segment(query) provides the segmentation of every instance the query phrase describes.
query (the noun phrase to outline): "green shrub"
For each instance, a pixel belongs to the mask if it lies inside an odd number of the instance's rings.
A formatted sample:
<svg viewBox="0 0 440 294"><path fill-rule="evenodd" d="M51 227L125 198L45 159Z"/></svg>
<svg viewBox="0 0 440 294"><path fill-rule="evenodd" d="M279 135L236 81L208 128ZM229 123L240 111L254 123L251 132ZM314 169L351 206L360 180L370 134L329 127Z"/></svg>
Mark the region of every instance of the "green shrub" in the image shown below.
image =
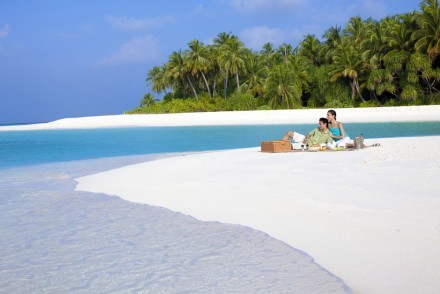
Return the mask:
<svg viewBox="0 0 440 294"><path fill-rule="evenodd" d="M315 108L322 107L329 105L341 105L341 107L352 107L353 103L351 99L351 92L349 87L346 81L340 79L334 82L330 82L329 73L334 69L334 65L324 65L322 66L313 68L313 75L314 79L310 94L311 95L307 102L307 107Z"/></svg>
<svg viewBox="0 0 440 294"><path fill-rule="evenodd" d="M347 101L334 100L329 102L328 102L322 107L325 108L349 108L353 107L353 103L351 101L347 102Z"/></svg>
<svg viewBox="0 0 440 294"><path fill-rule="evenodd" d="M259 107L255 110L272 110L272 108L268 105L263 105Z"/></svg>
<svg viewBox="0 0 440 294"><path fill-rule="evenodd" d="M229 110L229 106L227 102L227 101L220 97L215 97L211 98L207 97L201 100L203 103L205 110L210 112L215 111L225 111Z"/></svg>
<svg viewBox="0 0 440 294"><path fill-rule="evenodd" d="M422 104L429 105L439 105L440 103L440 93L434 93L432 94L420 97L422 101Z"/></svg>
<svg viewBox="0 0 440 294"><path fill-rule="evenodd" d="M359 107L378 107L380 106L380 102L376 100L370 100L363 102L359 104Z"/></svg>
<svg viewBox="0 0 440 294"><path fill-rule="evenodd" d="M401 106L403 105L402 102L399 101L395 99L389 99L391 100L387 100L384 104L384 106L392 107L395 106Z"/></svg>
<svg viewBox="0 0 440 294"><path fill-rule="evenodd" d="M249 93L241 94L237 93L233 93L227 100L229 105L229 109L232 110L240 111L249 110L253 110L257 109L258 105L258 99L253 96L253 95Z"/></svg>
<svg viewBox="0 0 440 294"><path fill-rule="evenodd" d="M162 100L165 102L171 101L174 97L174 94L171 92L169 92L165 94Z"/></svg>
<svg viewBox="0 0 440 294"><path fill-rule="evenodd" d="M313 89L311 93L311 97L307 100L307 107L312 108L318 108L324 106L326 103L326 97L320 94L318 90L317 89Z"/></svg>

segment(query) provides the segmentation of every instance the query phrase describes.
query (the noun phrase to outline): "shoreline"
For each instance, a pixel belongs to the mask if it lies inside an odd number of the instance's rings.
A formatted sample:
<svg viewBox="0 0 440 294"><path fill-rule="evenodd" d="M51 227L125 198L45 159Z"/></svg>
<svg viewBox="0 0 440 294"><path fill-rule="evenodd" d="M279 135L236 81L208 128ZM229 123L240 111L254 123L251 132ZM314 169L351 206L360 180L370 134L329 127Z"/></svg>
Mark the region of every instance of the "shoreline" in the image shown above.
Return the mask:
<svg viewBox="0 0 440 294"><path fill-rule="evenodd" d="M440 288L440 231L438 215L440 208L438 177L440 173L440 135L426 137L366 139L368 145L378 142L383 146L351 152L317 152L272 154L260 153L258 147L242 149L213 151L168 158L132 165L78 178L77 190L118 196L128 201L163 207L189 215L201 220L238 224L262 231L308 254L320 265L343 280L356 293L433 293ZM295 110L139 115L126 115L68 118L44 124L0 127L0 131L19 130L80 129L116 127L275 124L316 123L317 119L325 116L327 109L302 109ZM440 105L404 107L337 109L338 119L343 122L396 122L440 121Z"/></svg>
<svg viewBox="0 0 440 294"><path fill-rule="evenodd" d="M309 123L314 124L321 117L325 117L328 109L296 109L292 110L271 110L216 112L190 113L160 114L131 114L67 118L62 119L51 122L25 125L5 126L0 126L0 131L40 130L61 129L81 129L96 128L119 127L145 127L149 126L153 127L166 126L200 126L223 125L253 125L276 124L292 124ZM411 106L389 107L367 108L335 108L339 120L345 123L360 122L409 122L432 121L440 121L440 105L431 105L427 106Z"/></svg>
<svg viewBox="0 0 440 294"><path fill-rule="evenodd" d="M59 163L7 170L0 170L0 190L7 192L0 195L3 204L0 209L3 220L0 230L4 246L0 254L3 270L0 279L2 293L43 292L50 288L62 292L76 292L82 284L86 291L104 289L108 292L135 292L141 290L157 293L167 292L233 292L240 291L244 293L265 292L285 292L288 288L304 293L351 293L350 289L337 277L315 263L310 256L261 232L242 226L233 226L215 222L200 222L189 216L152 206L135 204L116 197L74 191L74 179L88 174L164 157L142 156L109 158ZM53 268L62 266L62 270L54 272Z"/></svg>
<svg viewBox="0 0 440 294"><path fill-rule="evenodd" d="M260 153L258 148L228 150L174 157L132 165L76 179L78 183L76 190L116 195L128 201L163 207L189 215L201 220L244 225L267 233L271 236L307 253L319 264L343 280L356 293L433 293L440 288L440 233L438 215L440 208L440 189L437 180L440 170L440 136L376 139L365 140L370 145L378 140L383 146L348 152L285 153L275 154ZM321 179L325 179L325 185L319 185Z"/></svg>

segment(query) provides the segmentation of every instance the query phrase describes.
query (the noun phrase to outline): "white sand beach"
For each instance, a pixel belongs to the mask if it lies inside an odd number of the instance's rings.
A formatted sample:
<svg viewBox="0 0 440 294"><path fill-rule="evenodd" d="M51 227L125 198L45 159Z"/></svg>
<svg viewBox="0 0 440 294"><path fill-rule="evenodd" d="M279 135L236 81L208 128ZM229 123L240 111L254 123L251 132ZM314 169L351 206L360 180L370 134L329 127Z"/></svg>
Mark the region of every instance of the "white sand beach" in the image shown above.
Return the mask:
<svg viewBox="0 0 440 294"><path fill-rule="evenodd" d="M112 115L72 118L66 118L46 123L10 126L0 126L0 131L17 130L73 129L112 127L164 126L184 126L207 125L228 125L283 124L316 123L320 117L325 117L327 109L297 109L293 110L238 111L199 113L155 114L117 115ZM440 105L431 105L428 106L392 107L370 108L347 108L335 109L337 112L337 118L343 122L381 122L418 121L436 121L440 120Z"/></svg>
<svg viewBox="0 0 440 294"><path fill-rule="evenodd" d="M431 137L380 139L366 143L380 142L382 147L372 147L358 151L286 153L272 154L259 152L259 147L197 154L164 159L125 167L77 179L77 190L117 195L129 201L164 207L189 215L201 220L245 225L265 232L311 255L317 263L343 279L355 293L438 293L440 286L440 188L438 181L440 174L440 136Z"/></svg>
<svg viewBox="0 0 440 294"><path fill-rule="evenodd" d="M378 142L382 145L357 151L313 152L296 152L276 154L260 153L259 147L186 155L146 162L79 178L76 190L116 195L129 201L163 207L189 215L201 220L244 225L264 232L312 256L316 262L342 279L356 293L438 293L440 289L440 163L440 136L366 140L367 145ZM326 115L326 109L307 110L263 111L146 115L119 115L65 119L45 124L0 127L0 130L24 130L148 126L316 123L318 118ZM408 107L346 109L336 109L339 121L346 122L431 121L440 121L440 106L416 106ZM269 139L281 134L268 134Z"/></svg>

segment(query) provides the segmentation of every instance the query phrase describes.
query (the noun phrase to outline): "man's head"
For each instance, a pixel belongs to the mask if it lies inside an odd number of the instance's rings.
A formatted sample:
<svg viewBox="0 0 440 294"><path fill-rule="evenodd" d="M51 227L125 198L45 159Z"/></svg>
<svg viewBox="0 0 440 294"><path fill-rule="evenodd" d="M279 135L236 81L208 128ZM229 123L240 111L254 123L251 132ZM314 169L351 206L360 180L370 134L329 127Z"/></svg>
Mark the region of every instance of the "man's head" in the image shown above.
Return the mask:
<svg viewBox="0 0 440 294"><path fill-rule="evenodd" d="M325 118L320 118L319 121L319 129L323 131L328 129L328 120Z"/></svg>

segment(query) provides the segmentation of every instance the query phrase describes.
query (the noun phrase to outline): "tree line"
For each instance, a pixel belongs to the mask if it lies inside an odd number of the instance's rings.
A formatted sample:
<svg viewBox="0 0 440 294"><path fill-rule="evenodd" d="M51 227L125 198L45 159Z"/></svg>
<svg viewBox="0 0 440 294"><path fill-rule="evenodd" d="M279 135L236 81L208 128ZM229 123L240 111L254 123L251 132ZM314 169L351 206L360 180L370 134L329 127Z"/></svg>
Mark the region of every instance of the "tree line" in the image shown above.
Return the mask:
<svg viewBox="0 0 440 294"><path fill-rule="evenodd" d="M270 43L265 43L259 51L248 49L238 37L231 33L220 32L209 46L198 40L189 41L187 49L174 51L170 54L167 62L148 71L147 82L151 87L153 93L165 94L161 103L149 92L142 99L139 107L134 109L132 113L271 109L288 109L306 107L348 107L440 104L440 77L440 9L438 0L425 0L420 3L421 10L387 17L378 21L368 18L352 17L343 28L339 26L333 26L326 30L321 40L309 33L295 48L285 43L277 47Z"/></svg>

